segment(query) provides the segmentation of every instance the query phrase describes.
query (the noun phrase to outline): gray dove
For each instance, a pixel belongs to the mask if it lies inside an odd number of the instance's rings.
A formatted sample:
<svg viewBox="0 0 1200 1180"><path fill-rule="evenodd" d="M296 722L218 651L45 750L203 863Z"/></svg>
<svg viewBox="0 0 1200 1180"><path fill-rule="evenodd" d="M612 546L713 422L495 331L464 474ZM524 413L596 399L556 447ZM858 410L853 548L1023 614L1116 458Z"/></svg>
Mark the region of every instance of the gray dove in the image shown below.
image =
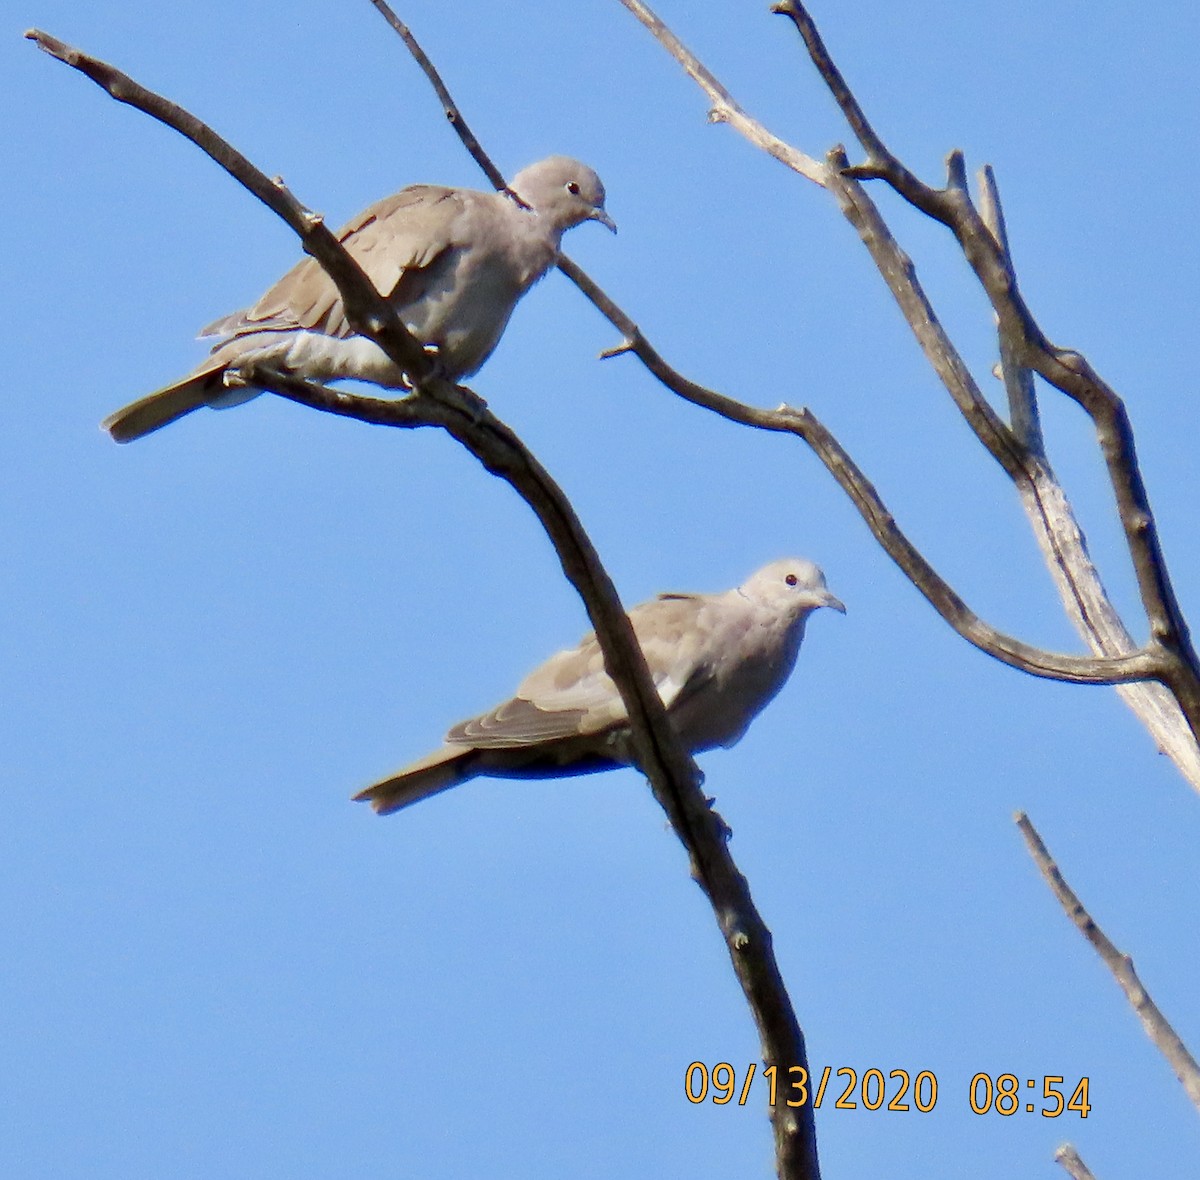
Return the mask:
<svg viewBox="0 0 1200 1180"><path fill-rule="evenodd" d="M756 572L740 587L718 594L665 593L632 609L628 614L659 694L680 739L691 753L735 744L767 703L779 692L794 667L809 614L823 606L845 613L844 605L827 589L823 572L810 561L792 558L775 561ZM626 710L608 674L593 632L575 648L559 652L524 679L514 697L488 712L452 727L442 748L354 796L385 815L480 775L514 778L568 777L632 763Z"/></svg>
<svg viewBox="0 0 1200 1180"><path fill-rule="evenodd" d="M595 171L573 159L554 155L519 172L507 194L414 184L368 208L342 228L337 235L377 289L393 303L413 335L434 352L442 376L455 382L476 372L496 346L520 297L557 262L562 233L589 219L617 230L604 208L605 190ZM266 362L313 380L361 379L392 388L406 387L405 376L375 344L352 332L337 287L314 259L302 260L250 307L213 322L200 335L221 337L207 360L185 378L115 412L101 424L118 443L137 439L200 407L237 405L259 394L258 389L226 387L224 372L249 360Z"/></svg>

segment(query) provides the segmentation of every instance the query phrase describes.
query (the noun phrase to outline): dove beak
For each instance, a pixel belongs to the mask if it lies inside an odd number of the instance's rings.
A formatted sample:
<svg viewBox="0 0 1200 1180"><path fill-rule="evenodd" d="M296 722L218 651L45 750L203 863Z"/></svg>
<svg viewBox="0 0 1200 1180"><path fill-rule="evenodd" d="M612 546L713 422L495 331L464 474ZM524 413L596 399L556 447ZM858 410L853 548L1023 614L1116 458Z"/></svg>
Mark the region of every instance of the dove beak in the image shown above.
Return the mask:
<svg viewBox="0 0 1200 1180"><path fill-rule="evenodd" d="M831 608L844 615L846 614L846 608L842 601L825 589L817 595L818 600L817 605Z"/></svg>
<svg viewBox="0 0 1200 1180"><path fill-rule="evenodd" d="M603 225L615 234L619 231L615 222L603 208L598 207L588 214L588 218L597 222Z"/></svg>

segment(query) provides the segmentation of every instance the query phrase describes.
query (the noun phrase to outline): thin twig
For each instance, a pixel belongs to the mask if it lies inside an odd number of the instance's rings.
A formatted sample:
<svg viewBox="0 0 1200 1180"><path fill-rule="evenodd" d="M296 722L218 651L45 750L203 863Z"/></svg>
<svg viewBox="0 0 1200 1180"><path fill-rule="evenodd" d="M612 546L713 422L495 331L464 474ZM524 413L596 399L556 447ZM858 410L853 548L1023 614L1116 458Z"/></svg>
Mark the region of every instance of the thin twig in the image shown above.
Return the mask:
<svg viewBox="0 0 1200 1180"><path fill-rule="evenodd" d="M1200 1110L1200 1067L1144 988L1136 973L1131 957L1119 951L1100 928L1068 885L1041 838L1026 814L1019 812L1014 817L1032 857L1066 914L1095 949L1116 980L1137 1015L1150 1039L1168 1061L1192 1102Z"/></svg>
<svg viewBox="0 0 1200 1180"><path fill-rule="evenodd" d="M463 143L466 149L496 189L502 191L507 189L507 183L502 173L488 155L477 138L468 126L464 117L438 72L408 27L384 0L371 0L372 4L404 42L410 53L432 86L442 106L444 115Z"/></svg>
<svg viewBox="0 0 1200 1180"><path fill-rule="evenodd" d="M619 0L623 5L647 28L706 94L713 104L709 112L709 122L726 123L774 157L811 181L824 187L828 179L828 170L823 163L805 154L771 133L758 121L749 116L710 72L678 39L658 16L642 0Z"/></svg>

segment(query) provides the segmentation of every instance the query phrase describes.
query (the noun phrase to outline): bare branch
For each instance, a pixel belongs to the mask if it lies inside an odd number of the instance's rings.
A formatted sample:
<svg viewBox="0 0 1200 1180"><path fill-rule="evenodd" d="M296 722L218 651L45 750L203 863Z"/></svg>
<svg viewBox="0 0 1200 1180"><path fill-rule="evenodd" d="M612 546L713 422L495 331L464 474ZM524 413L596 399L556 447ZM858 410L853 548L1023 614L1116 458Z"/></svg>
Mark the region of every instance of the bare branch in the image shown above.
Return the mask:
<svg viewBox="0 0 1200 1180"><path fill-rule="evenodd" d="M878 174L875 168L883 166L888 154L825 47L815 24L803 6L788 0L771 4L771 11L789 17L797 27L822 77L858 140L866 152L868 159L866 164L853 170L854 179L874 179Z"/></svg>
<svg viewBox="0 0 1200 1180"><path fill-rule="evenodd" d="M1070 1143L1065 1143L1056 1150L1054 1158L1074 1180L1095 1180L1094 1176L1083 1161L1074 1147Z"/></svg>
<svg viewBox="0 0 1200 1180"><path fill-rule="evenodd" d="M873 487L847 453L810 411L782 406L776 411L749 411L754 424L766 429L789 431L805 439L852 500L879 543L950 626L975 647L1006 664L1039 677L1083 684L1115 684L1161 677L1161 656L1151 647L1110 658L1093 659L1048 652L1004 634L976 616L898 528Z"/></svg>
<svg viewBox="0 0 1200 1180"><path fill-rule="evenodd" d="M1096 655L1112 657L1134 652L1137 646L1106 593L1101 577L1090 557L1086 540L1069 501L1046 460L1032 462L1030 483L1017 485L1019 496L1070 621ZM1163 753L1169 756L1186 779L1200 791L1200 748L1176 698L1162 683L1119 684L1116 689L1141 720Z"/></svg>
<svg viewBox="0 0 1200 1180"><path fill-rule="evenodd" d="M961 356L941 324L919 280L912 261L900 247L874 203L858 181L848 174L844 152L839 148L830 153L832 173L829 187L847 220L854 226L897 302L926 357L976 437L1013 480L1023 479L1027 450L991 407Z"/></svg>
<svg viewBox="0 0 1200 1180"><path fill-rule="evenodd" d="M633 352L667 387L683 398L741 424L797 434L811 445L850 496L884 548L943 617L969 642L1006 663L1035 675L1081 683L1111 684L1155 678L1158 674L1151 652L1121 652L1115 660L1065 656L1044 652L1001 633L978 618L905 537L869 482L833 437L808 411L759 411L690 382L670 367L643 337L638 327L574 261L563 255L558 266L622 334L624 342L604 355ZM833 168L822 171L818 182L831 187L870 248L930 359L978 436L1014 478L1024 477L1025 450L991 408L942 327L916 279L914 270L860 185L839 175L845 157L835 157ZM729 93L641 0L621 0L649 29L718 104L740 111ZM372 0L406 42L430 80L469 152L488 170L490 165L437 72L408 29L381 0ZM760 125L754 124L755 143L770 137ZM785 162L808 175L789 155ZM754 122L742 114L742 127Z"/></svg>
<svg viewBox="0 0 1200 1180"><path fill-rule="evenodd" d="M998 333L998 347L1000 355L1000 372L1008 395L1011 428L1026 449L1039 458L1044 457L1045 452L1033 376L1029 369L1021 364L1014 354L1009 341L1003 333ZM980 211L984 222L995 238L1012 281L1016 281L1005 219L993 168L989 164L979 170L978 179L981 194Z"/></svg>
<svg viewBox="0 0 1200 1180"><path fill-rule="evenodd" d="M24 35L51 56L86 75L118 101L133 106L180 133L197 146L297 232L305 251L317 260L334 281L346 307L347 318L356 331L371 338L418 383L431 375L433 365L419 342L409 332L393 306L379 294L318 214L311 213L277 180L270 179L212 129L178 105L145 88L109 64L88 55L39 30L29 29Z"/></svg>
<svg viewBox="0 0 1200 1180"><path fill-rule="evenodd" d="M1168 1061L1192 1102L1200 1110L1200 1067L1146 991L1136 974L1131 957L1119 951L1098 926L1066 882L1027 815L1019 811L1014 818L1034 861L1067 915L1097 952L1116 980L1137 1015L1150 1039Z"/></svg>
<svg viewBox="0 0 1200 1180"><path fill-rule="evenodd" d="M1096 655L1111 656L1133 652L1137 646L1111 602L1092 560L1081 527L1044 451L1032 372L1017 361L1004 333L998 333L1002 373L1008 392L1014 433L1029 449L1025 480L1016 480L1018 494L1070 621ZM1153 738L1195 788L1200 789L1200 749L1174 697L1160 684L1119 685L1117 690L1147 728ZM981 215L1000 245L1010 272L1013 266L994 171L988 166L980 170Z"/></svg>
<svg viewBox="0 0 1200 1180"><path fill-rule="evenodd" d="M893 155L867 121L824 46L807 11L798 0L782 0L773 8L794 22L813 61L869 158L866 169L848 169L848 176L882 178L910 204L951 228L996 313L1001 333L1016 362L1033 370L1076 402L1092 417L1152 635L1173 657L1166 679L1200 741L1200 662L1191 643L1188 626L1176 599L1137 458L1132 428L1123 402L1079 353L1051 345L1025 304L1000 243L983 221L967 190L960 152L950 154L948 186L939 190L922 183Z"/></svg>
<svg viewBox="0 0 1200 1180"><path fill-rule="evenodd" d="M1136 646L1104 593L1067 500L1040 454L1040 435L1017 413L1015 433L996 416L938 321L920 285L910 259L901 250L857 179L882 178L892 182L914 205L954 228L956 204L971 211L976 236L988 240L999 274L1016 293L1006 248L971 205L961 153L950 153L947 190L928 189L891 156L854 99L801 4L785 0L773 9L793 19L823 76L872 161L851 169L840 148L831 153L825 182L866 245L928 358L976 436L1013 480L1043 548L1069 615L1098 656L1130 654ZM1200 789L1200 677L1182 616L1176 605L1165 613L1148 611L1155 648L1162 652L1158 684L1141 684L1118 689L1191 784ZM1131 548L1144 601L1175 604L1171 587L1154 589L1165 568L1153 557L1158 543L1145 499L1135 465L1132 480L1114 478L1121 521L1142 539ZM1098 431L1110 471L1127 469L1133 450L1132 434L1119 399L1114 414ZM686 56L702 89L725 91L645 6L621 0L679 61ZM1000 328L1001 354L1019 383L1012 392L1024 400L1029 368L1045 373L1030 357L1023 338L1015 345L999 306L992 299ZM634 352L677 394L690 385L651 351L634 343L620 350ZM627 317L617 317L581 283L585 292L630 341L635 339ZM1173 645L1160 639L1163 634L1184 641ZM1127 460L1113 462L1110 457L1124 451ZM1168 615L1176 622L1155 627ZM959 235L969 261L972 253ZM755 143L759 134L744 132Z"/></svg>
<svg viewBox="0 0 1200 1180"><path fill-rule="evenodd" d="M708 115L711 122L727 123L752 142L801 175L823 187L827 184L828 173L824 164L793 147L771 133L759 122L748 115L709 71L679 40L656 14L640 0L619 0L623 5L646 27L714 103Z"/></svg>
<svg viewBox="0 0 1200 1180"><path fill-rule="evenodd" d="M400 400L360 398L256 366L248 366L242 377L260 387L315 408L377 424L407 427L434 425L446 430L494 474L508 482L534 511L551 539L565 574L580 594L600 644L606 669L617 687L628 714L636 759L690 856L693 874L711 900L735 969L757 1023L767 1059L778 1066L807 1065L806 1045L774 956L770 933L754 906L747 883L728 853L727 828L700 791L700 773L673 731L617 593L565 495L509 428L492 416L480 400L433 374L423 350L330 233L289 195L189 113L137 84L114 68L40 32L27 34L51 55L86 73L122 102L128 102L187 136L292 226L337 284L347 307L369 309L351 322L355 329L407 365L413 349L411 372L420 375L414 395ZM793 1180L820 1180L811 1106L795 1109L782 1105L771 1110L780 1176Z"/></svg>
<svg viewBox="0 0 1200 1180"><path fill-rule="evenodd" d="M384 0L370 0L374 7L401 38L430 83L442 105L443 113L469 153L497 190L507 191L507 183L502 173L490 158L467 124L463 115L436 69L408 27Z"/></svg>

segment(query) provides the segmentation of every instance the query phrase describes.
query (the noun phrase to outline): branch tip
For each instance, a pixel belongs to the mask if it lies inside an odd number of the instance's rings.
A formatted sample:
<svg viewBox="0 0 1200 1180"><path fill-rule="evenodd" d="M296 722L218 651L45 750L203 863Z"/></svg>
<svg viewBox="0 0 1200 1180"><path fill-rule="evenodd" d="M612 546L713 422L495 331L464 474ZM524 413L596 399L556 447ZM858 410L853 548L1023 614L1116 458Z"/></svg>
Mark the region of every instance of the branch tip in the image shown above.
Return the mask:
<svg viewBox="0 0 1200 1180"><path fill-rule="evenodd" d="M968 191L968 187L966 171L965 156L961 149L955 148L948 153L945 161L947 173L947 187L954 190Z"/></svg>
<svg viewBox="0 0 1200 1180"><path fill-rule="evenodd" d="M603 360L609 359L635 351L635 347L634 341L626 340L621 343L610 348L601 351L598 355L598 359Z"/></svg>

